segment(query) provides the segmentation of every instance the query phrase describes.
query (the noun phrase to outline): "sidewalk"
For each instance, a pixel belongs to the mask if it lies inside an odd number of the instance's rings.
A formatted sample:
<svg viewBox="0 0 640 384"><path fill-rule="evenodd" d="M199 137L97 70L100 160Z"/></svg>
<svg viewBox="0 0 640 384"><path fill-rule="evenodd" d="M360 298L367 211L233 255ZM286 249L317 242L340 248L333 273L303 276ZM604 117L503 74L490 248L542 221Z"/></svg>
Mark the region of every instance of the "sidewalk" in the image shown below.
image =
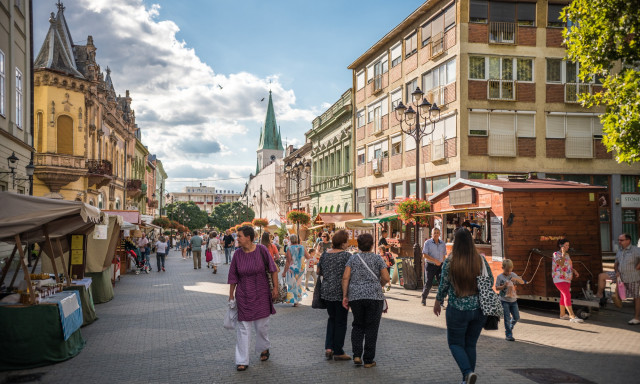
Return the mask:
<svg viewBox="0 0 640 384"><path fill-rule="evenodd" d="M0 383L6 383L9 376L42 373L40 381L19 381L47 383L278 383L460 383L460 375L447 346L444 314L436 318L432 312L434 294L430 295L426 307L420 306L419 291L408 291L396 286L387 294L390 309L381 322L376 359L378 366L372 369L356 368L352 362L327 362L324 358L324 336L327 316L325 311L311 309L311 293L299 308L278 304L270 323L271 359L261 364L257 354L252 355L250 369L237 373L234 361L235 333L222 328L229 288L226 282L228 266L222 265L215 276L204 262L202 270L194 270L192 259L183 260L178 252L172 250L167 258L166 273L155 270L155 256L150 257L154 270L149 274L125 274L116 285L114 300L96 307L98 321L81 330L87 344L77 357L58 364L26 371L0 372ZM608 305L606 310L594 313L583 325L557 319L557 310L549 311L521 307L521 321L514 330L515 342L505 342L502 324L499 331L483 331L478 344L478 383L613 383L635 381L640 374L640 326L633 327L626 324L633 309L626 303L622 310ZM351 353L350 326L345 343L346 352ZM578 376L553 381L566 374Z"/></svg>

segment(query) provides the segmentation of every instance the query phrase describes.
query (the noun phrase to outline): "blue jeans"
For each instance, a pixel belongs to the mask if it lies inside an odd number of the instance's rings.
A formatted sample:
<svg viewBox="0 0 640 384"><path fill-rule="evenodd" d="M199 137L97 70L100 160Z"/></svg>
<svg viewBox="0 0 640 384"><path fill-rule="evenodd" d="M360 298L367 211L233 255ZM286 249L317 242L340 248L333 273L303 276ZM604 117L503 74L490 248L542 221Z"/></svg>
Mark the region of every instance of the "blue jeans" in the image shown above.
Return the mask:
<svg viewBox="0 0 640 384"><path fill-rule="evenodd" d="M225 255L225 259L227 264L231 262L232 257L234 250L234 248L232 247L226 247L228 248L224 248Z"/></svg>
<svg viewBox="0 0 640 384"><path fill-rule="evenodd" d="M513 302L502 301L504 315L505 327L505 333L506 337L512 337L512 330L515 325L520 318L518 306L517 301Z"/></svg>
<svg viewBox="0 0 640 384"><path fill-rule="evenodd" d="M450 350L462 374L464 382L467 375L475 371L476 361L476 344L484 325L486 321L486 317L480 309L470 310L459 310L450 305L446 308L447 339Z"/></svg>
<svg viewBox="0 0 640 384"><path fill-rule="evenodd" d="M165 267L165 254L163 253L158 253L157 251L156 256L157 266L157 270L160 271Z"/></svg>

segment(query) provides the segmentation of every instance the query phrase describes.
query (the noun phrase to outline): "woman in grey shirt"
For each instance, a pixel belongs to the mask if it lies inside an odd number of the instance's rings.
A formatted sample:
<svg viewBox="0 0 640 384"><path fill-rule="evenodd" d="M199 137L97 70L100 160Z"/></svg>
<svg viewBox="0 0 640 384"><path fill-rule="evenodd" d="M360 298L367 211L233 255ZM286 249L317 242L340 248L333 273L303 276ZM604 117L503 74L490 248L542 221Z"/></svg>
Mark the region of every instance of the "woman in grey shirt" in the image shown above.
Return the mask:
<svg viewBox="0 0 640 384"><path fill-rule="evenodd" d="M364 362L365 369L376 366L374 359L376 348L377 336L384 303L384 298L382 287L390 281L389 274L386 268L386 264L378 254L371 252L374 244L373 236L369 234L363 234L357 237L359 252L351 256L346 265L342 281L343 299L342 305L346 308L351 307L354 318L352 325L351 339L355 364L360 365ZM364 342L364 356L363 353L363 340Z"/></svg>
<svg viewBox="0 0 640 384"><path fill-rule="evenodd" d="M338 361L351 360L351 357L345 353L343 349L347 326L348 310L342 306L343 293L341 284L346 264L351 256L349 252L345 251L348 245L348 233L343 230L336 232L332 239L332 248L324 252L319 261L317 268L317 274L322 276L321 294L321 298L325 301L329 318L327 324L325 343L325 354L327 359L333 359Z"/></svg>

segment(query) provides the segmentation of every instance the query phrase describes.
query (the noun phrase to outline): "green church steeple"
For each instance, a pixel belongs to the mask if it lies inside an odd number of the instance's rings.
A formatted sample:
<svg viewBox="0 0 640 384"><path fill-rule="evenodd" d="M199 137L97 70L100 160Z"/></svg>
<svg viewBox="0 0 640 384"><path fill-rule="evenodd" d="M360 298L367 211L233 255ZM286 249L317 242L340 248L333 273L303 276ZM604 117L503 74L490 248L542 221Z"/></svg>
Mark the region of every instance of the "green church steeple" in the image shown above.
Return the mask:
<svg viewBox="0 0 640 384"><path fill-rule="evenodd" d="M272 92L269 90L269 96L267 112L264 125L262 128L259 141L258 150L268 149L275 150L284 150L281 139L279 128L276 123L275 115L272 98Z"/></svg>

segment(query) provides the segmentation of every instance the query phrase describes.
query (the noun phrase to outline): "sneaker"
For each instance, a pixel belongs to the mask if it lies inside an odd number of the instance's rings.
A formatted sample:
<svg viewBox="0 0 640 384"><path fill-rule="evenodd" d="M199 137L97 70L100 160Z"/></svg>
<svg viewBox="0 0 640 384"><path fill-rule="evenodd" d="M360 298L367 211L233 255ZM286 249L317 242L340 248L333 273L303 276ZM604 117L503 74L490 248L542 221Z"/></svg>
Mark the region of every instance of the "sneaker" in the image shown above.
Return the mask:
<svg viewBox="0 0 640 384"><path fill-rule="evenodd" d="M466 381L467 384L475 384L477 380L478 376L474 371L467 376Z"/></svg>
<svg viewBox="0 0 640 384"><path fill-rule="evenodd" d="M508 336L504 338L506 339L504 340L511 341L515 341L515 340L512 336Z"/></svg>
<svg viewBox="0 0 640 384"><path fill-rule="evenodd" d="M630 325L636 325L640 324L640 320L639 320L635 318L631 319L628 323Z"/></svg>
<svg viewBox="0 0 640 384"><path fill-rule="evenodd" d="M421 301L422 306L426 306L426 301L422 300L424 301Z"/></svg>
<svg viewBox="0 0 640 384"><path fill-rule="evenodd" d="M165 268L163 267L162 266L162 271L165 272Z"/></svg>
<svg viewBox="0 0 640 384"><path fill-rule="evenodd" d="M584 321L582 319L575 317L570 319L570 322L575 323L583 323Z"/></svg>
<svg viewBox="0 0 640 384"><path fill-rule="evenodd" d="M570 316L565 314L566 315L562 316L558 317L562 320L569 320L571 319Z"/></svg>

